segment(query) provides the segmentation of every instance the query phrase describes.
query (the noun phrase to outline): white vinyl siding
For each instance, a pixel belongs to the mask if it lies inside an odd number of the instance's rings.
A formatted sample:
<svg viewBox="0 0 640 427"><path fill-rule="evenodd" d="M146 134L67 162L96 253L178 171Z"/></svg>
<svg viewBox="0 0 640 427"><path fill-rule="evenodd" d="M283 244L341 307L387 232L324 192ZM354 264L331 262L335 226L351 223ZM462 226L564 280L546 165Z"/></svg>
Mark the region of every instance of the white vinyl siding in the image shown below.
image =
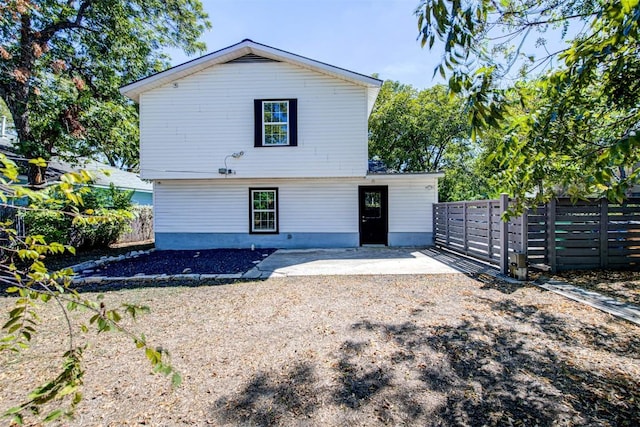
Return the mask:
<svg viewBox="0 0 640 427"><path fill-rule="evenodd" d="M249 188L278 188L279 208L279 232L358 232L357 213L357 187L350 184L317 182L273 181L226 182L203 180L174 180L155 183L155 232L249 233Z"/></svg>
<svg viewBox="0 0 640 427"><path fill-rule="evenodd" d="M155 231L159 233L249 233L249 189L278 188L278 233L357 233L359 229L358 208L358 185L389 185L389 232L432 232L432 204L436 199L436 178L430 177L403 180L374 177L375 181L362 178L324 179L240 180L235 179L221 180L163 180L154 184L154 207Z"/></svg>
<svg viewBox="0 0 640 427"><path fill-rule="evenodd" d="M432 232L432 204L437 201L436 190L437 184L435 178L431 184L429 182L423 183L418 182L408 183L390 182L382 185L388 185L389 221L389 232Z"/></svg>
<svg viewBox="0 0 640 427"><path fill-rule="evenodd" d="M229 159L227 167L235 171L235 178L340 177L364 177L367 167L367 88L282 62L255 62L217 65L177 81L143 93L140 98L141 136L141 177L147 179L226 179L217 172L224 164L225 157L234 152L244 151L245 155L239 159ZM267 149L254 146L254 99L283 100L297 98L297 147Z"/></svg>

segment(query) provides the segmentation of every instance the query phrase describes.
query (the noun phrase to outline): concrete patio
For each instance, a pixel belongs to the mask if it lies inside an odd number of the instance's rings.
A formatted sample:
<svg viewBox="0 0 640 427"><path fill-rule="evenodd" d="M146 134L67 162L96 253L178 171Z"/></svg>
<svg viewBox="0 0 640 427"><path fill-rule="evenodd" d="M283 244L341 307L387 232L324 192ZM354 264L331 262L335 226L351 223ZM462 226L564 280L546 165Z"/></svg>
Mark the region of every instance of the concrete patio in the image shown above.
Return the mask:
<svg viewBox="0 0 640 427"><path fill-rule="evenodd" d="M291 276L342 275L388 275L473 273L493 271L496 275L498 271L494 268L481 263L455 256L449 255L442 251L432 248L399 248L377 247L362 247L342 249L301 249L279 250L272 254L243 276L247 278L261 278Z"/></svg>

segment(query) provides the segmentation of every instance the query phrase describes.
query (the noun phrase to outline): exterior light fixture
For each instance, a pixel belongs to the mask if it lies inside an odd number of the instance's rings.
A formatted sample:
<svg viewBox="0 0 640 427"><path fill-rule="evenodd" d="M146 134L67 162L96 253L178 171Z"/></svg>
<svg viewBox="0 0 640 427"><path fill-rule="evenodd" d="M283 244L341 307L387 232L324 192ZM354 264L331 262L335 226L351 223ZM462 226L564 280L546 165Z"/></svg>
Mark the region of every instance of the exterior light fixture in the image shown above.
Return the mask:
<svg viewBox="0 0 640 427"><path fill-rule="evenodd" d="M221 174L225 175L225 177L230 174L235 174L236 172L235 171L228 168L227 163L227 159L230 157L236 159L238 159L244 155L244 151L239 151L226 156L224 159L224 165L225 167L218 170L219 174Z"/></svg>

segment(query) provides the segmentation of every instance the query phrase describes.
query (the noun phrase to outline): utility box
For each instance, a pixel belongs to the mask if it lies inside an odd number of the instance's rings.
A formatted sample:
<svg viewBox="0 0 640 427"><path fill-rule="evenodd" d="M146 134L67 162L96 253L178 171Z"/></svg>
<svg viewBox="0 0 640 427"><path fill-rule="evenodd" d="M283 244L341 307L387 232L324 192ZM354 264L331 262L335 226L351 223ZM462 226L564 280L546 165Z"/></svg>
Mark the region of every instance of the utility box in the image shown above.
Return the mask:
<svg viewBox="0 0 640 427"><path fill-rule="evenodd" d="M513 252L509 254L509 267L510 275L516 279L526 281L528 275L526 255L523 253Z"/></svg>

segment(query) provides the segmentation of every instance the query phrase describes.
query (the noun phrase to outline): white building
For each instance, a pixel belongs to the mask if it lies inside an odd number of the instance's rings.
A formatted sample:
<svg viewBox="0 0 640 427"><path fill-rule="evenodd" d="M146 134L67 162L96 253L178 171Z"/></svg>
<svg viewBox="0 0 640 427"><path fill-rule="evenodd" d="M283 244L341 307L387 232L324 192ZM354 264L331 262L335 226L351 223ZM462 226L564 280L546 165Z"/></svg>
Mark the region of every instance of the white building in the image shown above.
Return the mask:
<svg viewBox="0 0 640 427"><path fill-rule="evenodd" d="M141 178L153 181L156 247L160 249L195 249L250 246L283 248L352 247L367 244L398 246L423 246L432 243L432 203L437 202L437 178L442 174L369 174L368 169L368 119L381 85L380 80L247 40L127 85L121 89L122 93L140 104L141 145Z"/></svg>

